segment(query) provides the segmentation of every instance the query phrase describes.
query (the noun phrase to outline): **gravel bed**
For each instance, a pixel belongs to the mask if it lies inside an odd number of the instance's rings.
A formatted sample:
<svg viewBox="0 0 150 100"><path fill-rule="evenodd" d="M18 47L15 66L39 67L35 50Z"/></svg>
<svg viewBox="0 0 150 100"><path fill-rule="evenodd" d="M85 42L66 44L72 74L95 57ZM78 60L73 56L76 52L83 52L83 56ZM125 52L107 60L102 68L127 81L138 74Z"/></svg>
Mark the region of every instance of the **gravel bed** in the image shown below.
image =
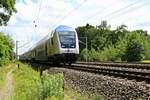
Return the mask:
<svg viewBox="0 0 150 100"><path fill-rule="evenodd" d="M104 100L150 100L150 84L146 84L145 82L137 82L133 80L122 79L108 76L92 74L93 73L82 72L69 69L61 68L50 68L48 73L63 72L65 77L65 81L73 86L75 89L80 90L83 92L88 92L86 91L100 95L102 95L104 98Z"/></svg>

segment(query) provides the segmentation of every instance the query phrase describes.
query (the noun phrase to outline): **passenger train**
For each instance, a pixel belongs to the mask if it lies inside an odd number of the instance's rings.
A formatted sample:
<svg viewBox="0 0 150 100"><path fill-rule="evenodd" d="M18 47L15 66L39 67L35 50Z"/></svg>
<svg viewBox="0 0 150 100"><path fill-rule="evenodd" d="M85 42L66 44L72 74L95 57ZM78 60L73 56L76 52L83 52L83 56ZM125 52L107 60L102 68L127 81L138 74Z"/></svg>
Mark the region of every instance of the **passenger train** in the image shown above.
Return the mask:
<svg viewBox="0 0 150 100"><path fill-rule="evenodd" d="M40 41L33 47L29 51L25 53L20 56L20 60L37 61L45 62L49 62L54 64L58 64L62 63L66 64L70 64L76 61L79 54L79 43L77 33L75 29L71 27L63 25L60 25L48 36L44 38Z"/></svg>

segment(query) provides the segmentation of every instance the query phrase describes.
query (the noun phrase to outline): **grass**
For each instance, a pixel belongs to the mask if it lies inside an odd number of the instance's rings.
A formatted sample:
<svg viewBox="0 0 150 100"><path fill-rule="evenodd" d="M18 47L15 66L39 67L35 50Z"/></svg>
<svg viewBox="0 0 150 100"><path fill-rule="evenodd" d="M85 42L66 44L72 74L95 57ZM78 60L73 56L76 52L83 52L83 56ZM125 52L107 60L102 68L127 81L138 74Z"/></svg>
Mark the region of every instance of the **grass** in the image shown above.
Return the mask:
<svg viewBox="0 0 150 100"><path fill-rule="evenodd" d="M39 73L34 70L29 66L25 64L19 63L20 64L20 68L19 69L17 68L13 71L14 89L13 100L48 100L50 98L55 98L59 100L60 100L64 97L63 86L64 86L63 81L64 81L63 74L49 75L46 70L45 72L44 72L42 77L40 77Z"/></svg>
<svg viewBox="0 0 150 100"><path fill-rule="evenodd" d="M144 60L141 62L146 63L150 63L150 60Z"/></svg>
<svg viewBox="0 0 150 100"><path fill-rule="evenodd" d="M9 66L11 65L7 65L5 66L1 66L0 69L0 89L5 85L5 81L7 72L9 71L11 67Z"/></svg>
<svg viewBox="0 0 150 100"><path fill-rule="evenodd" d="M42 76L40 78L40 73L32 69L29 65L18 62L16 62L20 64L20 66L21 67L17 68L17 65L13 63L8 66L4 67L0 67L0 87L4 87L2 86L5 85L5 81L6 75L8 72L8 71L13 70L12 75L13 73L13 93L12 100L72 100L72 98L75 98L75 100L100 100L102 99L98 96L94 95L95 94L90 95L87 93L82 93L78 91L72 89L68 84L64 85L64 77L62 73L55 74L51 75L49 75L47 71L44 71Z"/></svg>

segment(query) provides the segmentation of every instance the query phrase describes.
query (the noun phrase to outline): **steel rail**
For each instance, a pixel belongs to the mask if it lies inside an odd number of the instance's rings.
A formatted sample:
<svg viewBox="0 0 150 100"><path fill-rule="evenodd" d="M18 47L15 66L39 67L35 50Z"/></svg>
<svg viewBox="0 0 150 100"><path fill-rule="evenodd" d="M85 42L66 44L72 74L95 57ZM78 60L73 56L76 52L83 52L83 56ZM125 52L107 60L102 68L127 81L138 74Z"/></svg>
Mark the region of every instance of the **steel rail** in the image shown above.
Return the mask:
<svg viewBox="0 0 150 100"><path fill-rule="evenodd" d="M126 68L114 67L108 67L102 66L104 67L100 66L102 67L92 65L80 64L72 64L72 66L65 66L63 67L75 70L83 71L97 74L101 74L113 76L117 77L121 77L130 79L134 79L138 81L144 81L148 83L150 83L150 70L146 70L136 69L137 70L133 69Z"/></svg>
<svg viewBox="0 0 150 100"><path fill-rule="evenodd" d="M150 63L148 64L147 62L146 64L140 63L112 63L98 62L76 62L76 64L80 64L93 65L101 66L110 67L116 67L129 68L142 69L150 70Z"/></svg>

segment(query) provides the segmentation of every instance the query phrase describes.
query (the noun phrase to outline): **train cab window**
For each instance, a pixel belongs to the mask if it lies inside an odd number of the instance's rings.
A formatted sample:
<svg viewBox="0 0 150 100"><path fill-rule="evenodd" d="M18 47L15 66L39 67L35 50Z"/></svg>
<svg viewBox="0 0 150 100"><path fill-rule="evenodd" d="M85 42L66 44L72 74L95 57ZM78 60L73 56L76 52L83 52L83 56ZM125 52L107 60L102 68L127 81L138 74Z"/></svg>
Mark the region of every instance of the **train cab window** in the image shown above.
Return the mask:
<svg viewBox="0 0 150 100"><path fill-rule="evenodd" d="M59 38L61 45L62 48L75 48L76 44L75 41L76 43L76 33L72 31L68 31L66 32L59 32L58 35L59 33Z"/></svg>

